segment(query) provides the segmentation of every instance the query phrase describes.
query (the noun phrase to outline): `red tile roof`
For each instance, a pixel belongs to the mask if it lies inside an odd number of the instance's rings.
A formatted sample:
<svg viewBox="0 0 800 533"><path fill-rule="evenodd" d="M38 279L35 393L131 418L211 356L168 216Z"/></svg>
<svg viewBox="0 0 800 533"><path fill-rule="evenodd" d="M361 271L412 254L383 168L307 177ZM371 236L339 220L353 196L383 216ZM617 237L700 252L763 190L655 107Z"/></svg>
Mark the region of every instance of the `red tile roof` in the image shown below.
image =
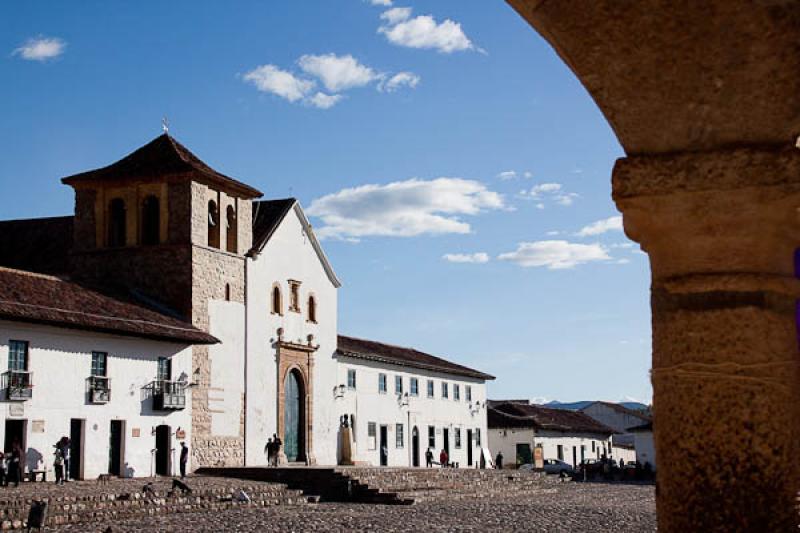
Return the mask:
<svg viewBox="0 0 800 533"><path fill-rule="evenodd" d="M456 375L465 376L485 380L494 380L494 376L446 360L414 349L351 337L338 335L338 353L343 356L418 368Z"/></svg>
<svg viewBox="0 0 800 533"><path fill-rule="evenodd" d="M582 412L558 409L554 409L533 405L514 402L503 402L491 401L487 410L488 428L500 428L517 427L566 432L573 432L596 433L607 435L614 434L614 430L596 421Z"/></svg>
<svg viewBox="0 0 800 533"><path fill-rule="evenodd" d="M183 321L118 298L112 298L94 289L52 276L0 267L0 319L86 330L188 344L211 344L219 342L216 338Z"/></svg>
<svg viewBox="0 0 800 533"><path fill-rule="evenodd" d="M294 198L272 200L253 202L252 210L253 216L253 236L251 253L259 253L292 207L298 201Z"/></svg>
<svg viewBox="0 0 800 533"><path fill-rule="evenodd" d="M241 182L216 171L207 165L179 142L167 134L163 134L115 163L101 168L84 172L63 178L62 183L73 185L80 182L102 180L146 179L169 175L184 175L191 176L195 179L219 184L240 194L247 198L257 198L263 195L260 191Z"/></svg>

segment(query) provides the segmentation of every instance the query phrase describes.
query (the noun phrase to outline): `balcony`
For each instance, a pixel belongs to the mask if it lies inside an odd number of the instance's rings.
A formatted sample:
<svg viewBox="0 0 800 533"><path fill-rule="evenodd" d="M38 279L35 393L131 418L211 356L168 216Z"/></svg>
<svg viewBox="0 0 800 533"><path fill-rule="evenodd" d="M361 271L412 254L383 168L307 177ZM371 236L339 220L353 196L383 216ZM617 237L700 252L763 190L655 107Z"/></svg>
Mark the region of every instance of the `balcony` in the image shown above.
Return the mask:
<svg viewBox="0 0 800 533"><path fill-rule="evenodd" d="M99 404L109 403L111 394L110 387L110 378L103 376L91 376L87 378L89 391L89 399L90 403Z"/></svg>
<svg viewBox="0 0 800 533"><path fill-rule="evenodd" d="M144 387L145 391L153 398L153 410L181 410L185 408L186 400L185 395L186 383L177 381L155 380Z"/></svg>
<svg viewBox="0 0 800 533"><path fill-rule="evenodd" d="M27 371L19 370L10 370L2 374L2 381L0 385L6 392L6 399L12 401L24 401L32 398L32 373Z"/></svg>

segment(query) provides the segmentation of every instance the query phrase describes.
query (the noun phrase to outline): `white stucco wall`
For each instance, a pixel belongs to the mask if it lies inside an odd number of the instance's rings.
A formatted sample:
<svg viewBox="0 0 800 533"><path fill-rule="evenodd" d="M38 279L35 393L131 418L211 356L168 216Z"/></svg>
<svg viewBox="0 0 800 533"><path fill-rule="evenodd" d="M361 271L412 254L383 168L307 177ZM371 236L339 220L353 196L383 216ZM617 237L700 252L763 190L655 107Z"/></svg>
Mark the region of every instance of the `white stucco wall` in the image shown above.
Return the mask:
<svg viewBox="0 0 800 533"><path fill-rule="evenodd" d="M439 462L439 454L444 445L443 429L447 428L449 433L450 461L459 463L460 467L468 467L467 446L467 430L473 430L473 466L479 459L476 430L480 430L482 447L487 447L486 434L486 384L481 380L401 366L340 356L336 383L347 385L347 373L349 369L356 369L356 390L345 387L344 395L330 395L326 400L335 406L337 425L339 416L346 414L355 414L355 427L353 449L355 461L372 465L380 465L380 425L386 425L388 429L388 466L412 466L412 452L411 441L413 428L417 426L419 433L420 466L425 466L425 452L428 447L428 426L435 427L434 461ZM402 376L404 394L410 391L410 377L416 377L419 381L419 396L408 395L408 407L402 406L395 392L395 376ZM479 401L482 407L475 412L471 411L466 395L466 386L471 386L473 404ZM404 425L403 448L396 447L396 426L399 422ZM376 440L373 448L368 441L368 422L376 422ZM382 372L387 375L387 390L385 394L379 392L379 376ZM427 398L427 380L434 380L434 398ZM441 381L448 382L448 399L442 399ZM461 446L456 448L455 429L461 429ZM454 400L454 384L460 386L460 400Z"/></svg>
<svg viewBox="0 0 800 533"><path fill-rule="evenodd" d="M646 417L641 417L631 414L618 411L613 408L601 403L594 403L581 410L582 412L619 433L628 433L629 428L643 424L649 421Z"/></svg>
<svg viewBox="0 0 800 533"><path fill-rule="evenodd" d="M317 464L328 465L336 464L336 432L338 428L337 414L332 411L332 392L336 379L336 364L333 357L337 346L337 289L327 274L303 227L299 214L293 210L288 213L258 256L247 262L247 323L248 337L246 436L246 465L266 465L264 449L267 440L277 430L277 369L275 344L278 328L283 328L285 341L306 344L308 334L314 335L314 344L320 346L314 354L312 442L312 454ZM283 315L271 314L271 290L276 281L280 285L283 301ZM289 310L290 280L300 281L300 313ZM317 324L308 321L307 307L308 297L312 292L315 296Z"/></svg>
<svg viewBox="0 0 800 533"><path fill-rule="evenodd" d="M213 436L239 436L244 384L245 337L244 333L245 309L242 303L215 300L210 300L209 305L209 333L219 339L220 343L209 346L211 373L211 380L209 392L209 408L211 415L211 430Z"/></svg>
<svg viewBox="0 0 800 533"><path fill-rule="evenodd" d="M8 340L29 341L29 369L33 374L33 397L25 402L0 400L3 419L26 419L26 449L28 466L38 469L43 466L48 470L52 480L53 445L61 436L70 436L70 419L85 419L85 435L83 459L83 478L90 479L108 471L110 421L125 420L124 449L125 472L130 476L149 476L151 471L151 451L155 446L154 427L164 424L171 426L173 436L178 427L186 432L185 440L191 443L191 389L187 389L185 410L152 412L152 399L143 400L141 388L156 378L158 357L170 357L172 361L172 378L177 379L184 373L191 379L191 349L184 345L0 320L0 370L6 371L8 363ZM110 379L111 401L105 404L90 404L88 400L86 379L91 375L91 351L108 352L107 374ZM174 437L171 444L175 449L173 464L176 472L180 444ZM5 438L5 424L0 424L0 444ZM133 436L137 429L140 436Z"/></svg>
<svg viewBox="0 0 800 533"><path fill-rule="evenodd" d="M535 431L531 428L492 428L489 432L489 443L493 452L502 451L505 465L512 465L516 463L516 444L530 443L531 453L540 444L543 448L543 459L558 459L558 446L561 445L563 450L563 460L574 466L581 463L582 457L586 459L593 458L597 459L601 458L604 452L608 455L610 449L610 440L608 435L585 433L566 433L551 431ZM582 446L584 451L582 456ZM573 448L575 453L573 458Z"/></svg>
<svg viewBox="0 0 800 533"><path fill-rule="evenodd" d="M637 431L633 433L635 441L635 449L636 461L640 463L643 467L645 463L649 462L655 472L657 468L656 455L654 444L653 433L650 431Z"/></svg>
<svg viewBox="0 0 800 533"><path fill-rule="evenodd" d="M636 461L636 450L632 448L628 447L623 447L614 445L613 448L613 458L618 461L622 458L626 464L630 462Z"/></svg>

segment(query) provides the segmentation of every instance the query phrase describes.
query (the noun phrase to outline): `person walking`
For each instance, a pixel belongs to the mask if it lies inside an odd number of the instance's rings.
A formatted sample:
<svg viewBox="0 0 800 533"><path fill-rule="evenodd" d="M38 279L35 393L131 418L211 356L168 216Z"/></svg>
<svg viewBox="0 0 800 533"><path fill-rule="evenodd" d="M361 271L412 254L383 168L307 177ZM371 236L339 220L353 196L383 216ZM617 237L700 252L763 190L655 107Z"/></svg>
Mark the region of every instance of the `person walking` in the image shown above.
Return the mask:
<svg viewBox="0 0 800 533"><path fill-rule="evenodd" d="M426 462L426 467L428 468L432 468L433 464L433 460L434 456L431 448L428 448L425 454Z"/></svg>
<svg viewBox="0 0 800 533"><path fill-rule="evenodd" d="M65 482L69 481L70 473L70 466L71 462L70 451L70 446L71 442L68 436L63 436L59 442L64 462L64 480Z"/></svg>
<svg viewBox="0 0 800 533"><path fill-rule="evenodd" d="M443 469L444 468L448 466L448 455L445 449L442 449L440 453L440 465Z"/></svg>
<svg viewBox="0 0 800 533"><path fill-rule="evenodd" d="M64 485L64 460L62 451L56 444L54 452L54 460L55 482L58 485Z"/></svg>
<svg viewBox="0 0 800 533"><path fill-rule="evenodd" d="M180 469L181 479L185 479L186 475L186 468L188 461L189 453L189 449L184 440L181 442L180 465Z"/></svg>
<svg viewBox="0 0 800 533"><path fill-rule="evenodd" d="M265 452L267 456L267 462L268 466L272 466L274 450L274 446L272 438L269 438L265 446Z"/></svg>

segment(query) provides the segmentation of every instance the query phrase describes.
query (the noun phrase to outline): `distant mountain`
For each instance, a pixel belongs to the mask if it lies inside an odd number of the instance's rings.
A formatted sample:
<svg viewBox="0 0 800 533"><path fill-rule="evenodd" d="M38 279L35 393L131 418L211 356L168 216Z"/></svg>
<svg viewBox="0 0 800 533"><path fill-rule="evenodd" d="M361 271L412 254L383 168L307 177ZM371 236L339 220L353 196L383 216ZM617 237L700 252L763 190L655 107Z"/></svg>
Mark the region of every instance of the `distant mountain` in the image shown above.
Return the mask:
<svg viewBox="0 0 800 533"><path fill-rule="evenodd" d="M579 410L584 408L594 401L560 402L554 400L544 404L547 407L558 409L571 410ZM629 409L636 410L647 410L648 406L640 402L626 401L624 402L615 402L620 405Z"/></svg>

